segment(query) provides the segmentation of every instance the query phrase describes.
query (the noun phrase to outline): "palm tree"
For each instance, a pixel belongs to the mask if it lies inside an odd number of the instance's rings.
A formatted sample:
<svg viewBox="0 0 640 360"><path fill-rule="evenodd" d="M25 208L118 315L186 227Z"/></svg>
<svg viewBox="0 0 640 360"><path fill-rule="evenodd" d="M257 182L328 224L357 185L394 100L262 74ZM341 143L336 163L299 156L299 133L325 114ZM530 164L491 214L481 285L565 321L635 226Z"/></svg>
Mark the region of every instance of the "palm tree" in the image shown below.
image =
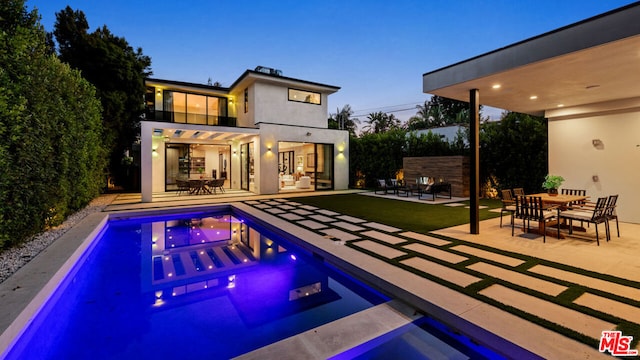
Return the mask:
<svg viewBox="0 0 640 360"><path fill-rule="evenodd" d="M367 124L363 129L366 133L380 133L388 131L394 129L400 128L401 124L400 120L396 118L393 114L387 114L383 112L378 112L374 113L371 113L367 116L368 120L364 122Z"/></svg>
<svg viewBox="0 0 640 360"><path fill-rule="evenodd" d="M338 108L335 114L330 114L329 121L329 128L331 128L349 131L350 135L356 136L357 124L360 124L360 120L357 118L351 118L353 111L348 103L341 109Z"/></svg>

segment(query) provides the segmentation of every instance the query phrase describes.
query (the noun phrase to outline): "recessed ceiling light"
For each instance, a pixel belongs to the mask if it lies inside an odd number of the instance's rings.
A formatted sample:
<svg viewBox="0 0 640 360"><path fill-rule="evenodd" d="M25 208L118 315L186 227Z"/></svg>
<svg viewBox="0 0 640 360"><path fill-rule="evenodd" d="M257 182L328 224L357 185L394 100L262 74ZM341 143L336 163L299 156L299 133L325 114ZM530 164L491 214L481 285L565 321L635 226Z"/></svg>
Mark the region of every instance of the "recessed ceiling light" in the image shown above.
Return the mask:
<svg viewBox="0 0 640 360"><path fill-rule="evenodd" d="M534 100L538 98L539 97L535 95L529 97L531 98L529 99Z"/></svg>
<svg viewBox="0 0 640 360"><path fill-rule="evenodd" d="M501 85L499 84L495 84L491 87L494 89L498 89L501 88Z"/></svg>
<svg viewBox="0 0 640 360"><path fill-rule="evenodd" d="M564 104L558 104L557 107L564 107Z"/></svg>

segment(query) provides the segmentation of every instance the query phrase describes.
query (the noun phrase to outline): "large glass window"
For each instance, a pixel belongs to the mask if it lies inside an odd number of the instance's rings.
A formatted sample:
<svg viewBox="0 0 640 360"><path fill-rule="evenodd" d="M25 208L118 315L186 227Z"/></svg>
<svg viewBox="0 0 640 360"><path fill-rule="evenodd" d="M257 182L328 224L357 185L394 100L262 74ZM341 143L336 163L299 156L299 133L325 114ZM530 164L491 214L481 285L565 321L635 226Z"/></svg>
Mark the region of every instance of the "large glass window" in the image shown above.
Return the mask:
<svg viewBox="0 0 640 360"><path fill-rule="evenodd" d="M186 101L187 109L187 123L194 124L207 124L207 97L202 95L188 94L186 95L187 103Z"/></svg>
<svg viewBox="0 0 640 360"><path fill-rule="evenodd" d="M294 89L290 88L288 92L288 100L293 101L307 103L321 105L321 98L320 93L302 90Z"/></svg>
<svg viewBox="0 0 640 360"><path fill-rule="evenodd" d="M290 142L278 142L279 156L278 166L279 186L280 192L293 191L329 190L334 188L334 161L333 157L334 149L334 144L321 144Z"/></svg>
<svg viewBox="0 0 640 360"><path fill-rule="evenodd" d="M164 91L163 109L165 114L163 119L179 123L184 123L206 125L214 125L235 126L235 119L228 118L228 103L226 98L187 93L172 91Z"/></svg>

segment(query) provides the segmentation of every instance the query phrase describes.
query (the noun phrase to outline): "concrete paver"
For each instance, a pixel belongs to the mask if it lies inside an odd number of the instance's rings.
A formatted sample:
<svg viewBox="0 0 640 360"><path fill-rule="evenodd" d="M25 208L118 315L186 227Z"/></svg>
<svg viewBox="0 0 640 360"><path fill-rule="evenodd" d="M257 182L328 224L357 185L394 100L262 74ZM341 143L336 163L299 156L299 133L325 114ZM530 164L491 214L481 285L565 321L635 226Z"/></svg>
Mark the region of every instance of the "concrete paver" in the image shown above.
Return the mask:
<svg viewBox="0 0 640 360"><path fill-rule="evenodd" d="M339 227L349 231L353 231L355 232L364 230L365 228L362 227L348 222L342 221L338 221L340 222L335 222L330 225L334 226Z"/></svg>
<svg viewBox="0 0 640 360"><path fill-rule="evenodd" d="M455 264L464 261L468 260L468 258L457 254L452 253L429 246L421 244L413 243L402 247L425 255Z"/></svg>
<svg viewBox="0 0 640 360"><path fill-rule="evenodd" d="M613 315L623 319L635 320L636 321L640 320L640 308L623 303L587 292L576 299L574 303L579 305L586 306L595 310L601 311L601 312Z"/></svg>
<svg viewBox="0 0 640 360"><path fill-rule="evenodd" d="M396 249L373 241L367 240L360 241L354 242L353 241L352 245L360 248L365 249L384 257L390 259L406 255L406 252L403 252Z"/></svg>
<svg viewBox="0 0 640 360"><path fill-rule="evenodd" d="M481 280L482 279L457 270L452 269L449 267L418 257L413 257L413 258L402 260L401 263L442 279L460 286L465 287Z"/></svg>
<svg viewBox="0 0 640 360"><path fill-rule="evenodd" d="M397 244L402 243L407 241L406 239L397 237L374 230L369 230L371 231L365 231L361 232L361 235L376 239L390 244Z"/></svg>
<svg viewBox="0 0 640 360"><path fill-rule="evenodd" d="M343 241L350 241L360 239L360 237L356 235L343 231L336 229L331 228L326 230L321 230L321 232L325 234L333 237Z"/></svg>
<svg viewBox="0 0 640 360"><path fill-rule="evenodd" d="M539 274L585 286L634 300L640 299L640 289L618 284L584 275L571 272L542 265L536 265L527 271Z"/></svg>
<svg viewBox="0 0 640 360"><path fill-rule="evenodd" d="M362 224L362 225L367 227L392 233L393 232L397 232L402 230L391 226L373 222L367 222L369 223Z"/></svg>
<svg viewBox="0 0 640 360"><path fill-rule="evenodd" d="M451 242L446 240L441 239L426 235L409 231L405 232L400 233L400 235L416 240L427 243L437 246L442 246L451 244Z"/></svg>
<svg viewBox="0 0 640 360"><path fill-rule="evenodd" d="M525 275L518 272L512 271L493 265L481 262L477 262L466 267L468 268L505 281L515 284L521 285L533 290L553 296L557 296L568 288L567 287L548 281Z"/></svg>
<svg viewBox="0 0 640 360"><path fill-rule="evenodd" d="M591 337L595 339L599 338L603 330L613 330L616 325L584 314L574 310L511 289L498 284L488 287L479 293L502 303L522 310L531 314L550 321Z"/></svg>
<svg viewBox="0 0 640 360"><path fill-rule="evenodd" d="M517 258L511 257L496 253L472 247L465 245L452 246L451 249L457 251L465 253L496 262L513 267L516 267L525 263L525 261Z"/></svg>

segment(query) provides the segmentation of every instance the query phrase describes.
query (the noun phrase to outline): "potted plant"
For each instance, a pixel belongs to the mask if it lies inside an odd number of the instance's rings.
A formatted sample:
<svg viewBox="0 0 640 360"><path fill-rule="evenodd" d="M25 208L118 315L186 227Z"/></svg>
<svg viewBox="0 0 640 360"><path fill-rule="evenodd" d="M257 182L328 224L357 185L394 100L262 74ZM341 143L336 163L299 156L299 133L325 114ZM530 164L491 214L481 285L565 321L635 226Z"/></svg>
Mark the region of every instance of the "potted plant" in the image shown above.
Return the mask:
<svg viewBox="0 0 640 360"><path fill-rule="evenodd" d="M549 195L557 195L558 193L558 189L562 183L565 179L561 176L553 175L547 175L542 185L543 188L548 190Z"/></svg>
<svg viewBox="0 0 640 360"><path fill-rule="evenodd" d="M200 175L201 180L204 176L203 174L205 169L201 167L197 170L200 174Z"/></svg>

